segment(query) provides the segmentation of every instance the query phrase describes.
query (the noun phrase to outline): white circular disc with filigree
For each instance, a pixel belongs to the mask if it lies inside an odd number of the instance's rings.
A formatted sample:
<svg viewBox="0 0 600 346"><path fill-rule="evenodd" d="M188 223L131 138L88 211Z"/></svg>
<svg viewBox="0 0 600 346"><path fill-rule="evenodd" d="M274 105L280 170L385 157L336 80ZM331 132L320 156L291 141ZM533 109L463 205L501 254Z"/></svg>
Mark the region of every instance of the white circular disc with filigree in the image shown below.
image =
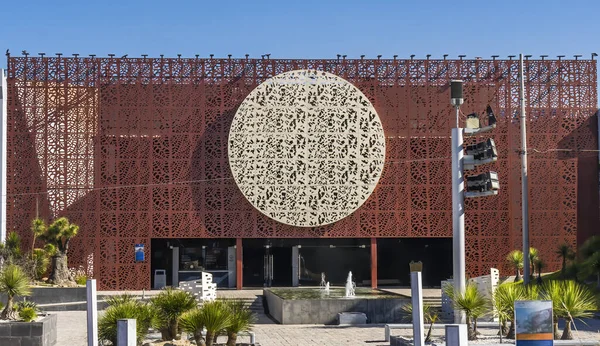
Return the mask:
<svg viewBox="0 0 600 346"><path fill-rule="evenodd" d="M229 163L236 183L247 200L262 213L282 223L295 226L308 227L330 224L348 216L362 205L374 190L383 170L385 155L385 139L382 124L373 106L365 95L351 83L335 75L319 71L300 70L283 73L267 80L254 89L244 100L237 111L230 129L228 148Z"/></svg>

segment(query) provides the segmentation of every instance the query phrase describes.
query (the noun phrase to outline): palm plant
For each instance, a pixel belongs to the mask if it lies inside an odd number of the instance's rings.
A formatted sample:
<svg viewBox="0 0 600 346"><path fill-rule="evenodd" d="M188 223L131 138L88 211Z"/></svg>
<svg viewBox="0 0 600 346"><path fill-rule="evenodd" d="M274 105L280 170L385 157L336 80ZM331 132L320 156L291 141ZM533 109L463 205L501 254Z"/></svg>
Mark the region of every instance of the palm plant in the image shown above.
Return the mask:
<svg viewBox="0 0 600 346"><path fill-rule="evenodd" d="M515 280L513 281L517 282L521 280L520 275L520 269L523 268L523 254L521 251L517 250L513 250L508 254L506 259L515 270L516 271Z"/></svg>
<svg viewBox="0 0 600 346"><path fill-rule="evenodd" d="M204 327L204 322L202 309L195 308L186 312L180 317L179 322L181 329L186 332L192 334L194 339L197 346L205 346L206 344L205 340L202 335L202 331Z"/></svg>
<svg viewBox="0 0 600 346"><path fill-rule="evenodd" d="M151 305L131 300L129 301L124 301L108 307L98 321L98 336L100 340L106 341L110 341L113 345L117 345L117 320L122 319L136 319L136 333L137 343L140 344L151 326L156 323L156 312Z"/></svg>
<svg viewBox="0 0 600 346"><path fill-rule="evenodd" d="M107 299L106 298L106 303L110 306L112 306L122 304L131 301L136 301L135 296L128 293L122 293L124 294L120 294L112 296Z"/></svg>
<svg viewBox="0 0 600 346"><path fill-rule="evenodd" d="M424 323L428 323L429 327L425 338L425 342L431 342L431 336L432 332L433 324L438 321L439 317L438 313L435 310L431 305L423 303L423 315ZM402 320L409 323L412 323L412 309L413 311L412 303L407 303L401 306L401 314L403 315Z"/></svg>
<svg viewBox="0 0 600 346"><path fill-rule="evenodd" d="M250 330L256 319L254 314L250 310L244 303L243 301L235 300L231 301L227 301L226 305L231 315L230 325L225 329L227 333L228 338L227 342L227 346L235 346L237 339L237 335L241 332Z"/></svg>
<svg viewBox="0 0 600 346"><path fill-rule="evenodd" d="M35 242L37 237L39 237L43 235L46 231L46 225L44 221L40 218L36 218L32 220L31 229L33 236L31 250L32 248L32 257L34 256Z"/></svg>
<svg viewBox="0 0 600 346"><path fill-rule="evenodd" d="M593 292L586 286L577 283L573 281L563 281L561 285L560 304L558 312L559 316L565 319L565 327L561 339L564 340L572 340L573 338L571 328L571 324L574 323L574 319L592 317L594 312L597 308L596 300Z"/></svg>
<svg viewBox="0 0 600 346"><path fill-rule="evenodd" d="M218 333L226 329L230 326L232 318L229 311L226 306L222 301L205 302L201 308L202 314L202 318L206 332L206 346L212 346Z"/></svg>
<svg viewBox="0 0 600 346"><path fill-rule="evenodd" d="M0 292L6 294L7 298L7 303L0 315L0 319L16 319L16 313L13 308L14 298L17 296L29 296L31 292L29 285L29 279L25 274L20 267L11 264L5 267L0 274Z"/></svg>
<svg viewBox="0 0 600 346"><path fill-rule="evenodd" d="M5 240L5 246L7 254L8 259L11 260L17 259L21 257L21 250L20 246L21 240L19 236L16 232L9 232Z"/></svg>
<svg viewBox="0 0 600 346"><path fill-rule="evenodd" d="M494 316L498 318L499 326L499 330L498 334L500 338L500 343L502 343L503 336L508 332L506 325L512 318L501 297L503 293L504 288L497 287L494 291L492 297L492 302L493 312Z"/></svg>
<svg viewBox="0 0 600 346"><path fill-rule="evenodd" d="M544 284L543 289L541 296L542 299L552 301L553 309L553 329L554 339L557 340L560 338L559 327L558 325L559 321L559 310L561 307L561 303L560 305L562 290L561 285L559 281L550 281Z"/></svg>
<svg viewBox="0 0 600 346"><path fill-rule="evenodd" d="M67 260L70 240L78 234L79 226L69 222L69 220L65 217L61 217L52 222L53 223L45 228L45 231L39 238L43 240L48 244L52 244L55 248L56 252L52 259L52 271L50 277L50 281L56 284L63 284L72 280L69 275Z"/></svg>
<svg viewBox="0 0 600 346"><path fill-rule="evenodd" d="M566 272L567 260L573 258L574 256L573 252L571 248L567 243L562 243L564 244L559 245L555 253L557 254L560 259L561 257L562 263L561 271L561 275L564 279Z"/></svg>
<svg viewBox="0 0 600 346"><path fill-rule="evenodd" d="M489 311L490 303L488 299L480 292L474 284L468 283L464 292L459 292L452 290L452 286L448 286L447 293L449 297L452 301L455 308L456 309L464 312L466 316L466 323L468 327L468 340L477 340L477 318L483 315Z"/></svg>
<svg viewBox="0 0 600 346"><path fill-rule="evenodd" d="M158 328L162 335L162 339L166 341L172 340L176 338L179 330L178 323L180 317L183 313L192 309L197 306L197 302L193 296L187 292L168 287L151 299L152 305L156 308L158 316Z"/></svg>
<svg viewBox="0 0 600 346"><path fill-rule="evenodd" d="M541 275L542 271L545 266L545 264L541 258L538 258L536 261L535 265L537 269L538 275L537 280L537 284L540 285L542 284L542 279Z"/></svg>
<svg viewBox="0 0 600 346"><path fill-rule="evenodd" d="M497 313L507 318L506 320L511 322L506 337L513 339L515 338L514 311L514 305L515 301L525 299L526 295L525 291L522 286L509 283L505 283L498 286L495 291L493 296L495 301L494 305L498 311Z"/></svg>
<svg viewBox="0 0 600 346"><path fill-rule="evenodd" d="M529 261L531 269L530 274L530 279L534 279L533 278L535 274L535 262L537 261L538 257L538 250L536 249L537 248L531 247L529 249Z"/></svg>

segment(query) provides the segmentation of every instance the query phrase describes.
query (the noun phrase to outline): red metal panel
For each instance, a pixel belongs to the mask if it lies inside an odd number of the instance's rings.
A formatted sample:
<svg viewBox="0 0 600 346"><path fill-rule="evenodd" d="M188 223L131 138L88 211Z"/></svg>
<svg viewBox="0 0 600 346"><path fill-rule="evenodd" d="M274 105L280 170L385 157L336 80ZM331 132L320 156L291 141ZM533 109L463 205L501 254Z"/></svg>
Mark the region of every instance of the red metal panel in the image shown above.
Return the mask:
<svg viewBox="0 0 600 346"><path fill-rule="evenodd" d="M496 163L480 168L498 170L502 185L499 196L467 200L466 215L468 275L484 274L491 266L506 270L504 258L511 248L521 248L521 224L517 60L301 60L118 58L8 57L8 175L7 206L8 230L20 232L26 245L31 238L28 229L38 202L41 214L48 219L64 215L80 226L80 234L74 241L69 263L93 270L101 289L150 289L150 264L133 262L133 244L144 243L149 255L151 237L208 237L231 238L266 237L364 237L451 237L450 136L452 114L447 86L450 79L460 78L466 81L463 113L481 112L489 102L498 114L498 127L492 134L501 155ZM387 140L386 165L378 187L368 201L350 216L334 224L315 228L298 228L277 223L253 209L234 184L227 159L228 128L241 101L259 84L275 74L301 68L322 70L341 76L358 87L370 99L381 118ZM597 177L596 153L581 151L597 149L598 138L595 114L597 102L596 62L588 60L528 60L526 70L530 144L531 244L539 248L550 270L560 266L553 252L557 243L576 244L578 234L588 236L597 232L598 212Z"/></svg>

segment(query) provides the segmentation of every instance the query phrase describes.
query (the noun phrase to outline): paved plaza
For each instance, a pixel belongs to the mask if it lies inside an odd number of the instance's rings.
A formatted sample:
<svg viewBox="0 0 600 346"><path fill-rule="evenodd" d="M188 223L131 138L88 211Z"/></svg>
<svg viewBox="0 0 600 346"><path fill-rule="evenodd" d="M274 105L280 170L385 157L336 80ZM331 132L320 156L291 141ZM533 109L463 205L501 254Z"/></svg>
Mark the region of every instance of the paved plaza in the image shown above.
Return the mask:
<svg viewBox="0 0 600 346"><path fill-rule="evenodd" d="M253 329L256 335L256 342L262 346L275 346L298 345L308 346L367 345L371 346L390 345L384 341L384 325L340 326L318 325L281 325L275 323L265 316L260 316L259 320ZM58 313L58 345L79 346L86 346L86 311L65 311ZM600 340L600 320L587 320L587 326L581 323L577 323L581 339ZM243 299L254 298L263 293L261 289L253 290L220 290L217 295L221 298L236 298ZM424 289L424 297L440 297L440 289ZM400 330L392 330L392 335L399 335L410 336L412 331L408 329ZM406 288L388 289L398 294L410 295L410 290ZM480 328L481 332L485 335L495 335L496 329ZM434 329L434 336L443 334L443 329ZM248 337L241 337L237 342L248 342ZM155 291L146 292L148 296L155 295ZM219 342L224 342L226 338L222 338ZM102 292L102 294L110 294L110 292Z"/></svg>

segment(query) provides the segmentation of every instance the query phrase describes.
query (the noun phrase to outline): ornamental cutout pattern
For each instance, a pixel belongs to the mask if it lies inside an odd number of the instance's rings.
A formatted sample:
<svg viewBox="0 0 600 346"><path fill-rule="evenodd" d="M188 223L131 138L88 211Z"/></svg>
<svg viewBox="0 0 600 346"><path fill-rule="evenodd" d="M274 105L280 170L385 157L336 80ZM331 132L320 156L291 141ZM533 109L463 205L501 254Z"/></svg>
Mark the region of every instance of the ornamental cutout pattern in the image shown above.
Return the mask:
<svg viewBox="0 0 600 346"><path fill-rule="evenodd" d="M228 147L229 163L236 183L247 200L262 213L284 224L303 227L321 226L341 220L359 208L373 192L383 171L385 156L385 138L382 124L378 115L368 98L357 88L346 80L326 72L306 70L297 70L280 74L267 80L254 89L245 99L237 110L230 128Z"/></svg>

